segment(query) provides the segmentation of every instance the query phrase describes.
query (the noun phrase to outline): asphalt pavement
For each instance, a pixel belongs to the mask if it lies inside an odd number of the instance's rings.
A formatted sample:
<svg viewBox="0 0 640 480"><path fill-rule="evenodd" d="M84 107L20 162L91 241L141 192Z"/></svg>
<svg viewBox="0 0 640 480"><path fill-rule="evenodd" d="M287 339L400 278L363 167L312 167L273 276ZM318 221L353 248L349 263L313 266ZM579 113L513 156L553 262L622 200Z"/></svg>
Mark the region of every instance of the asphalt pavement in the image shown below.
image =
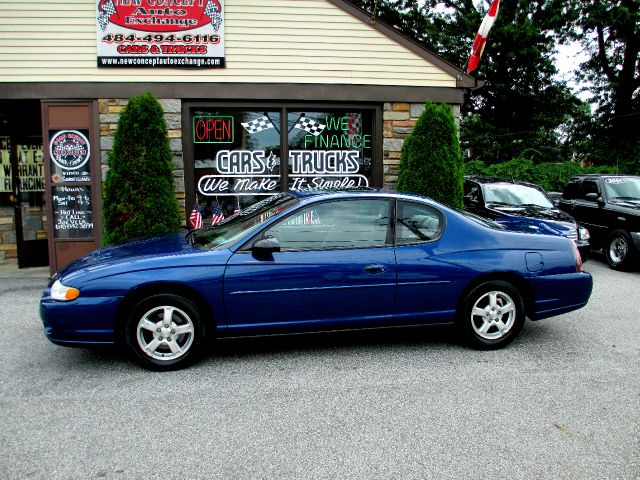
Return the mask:
<svg viewBox="0 0 640 480"><path fill-rule="evenodd" d="M184 371L165 373L146 372L117 351L63 348L46 341L38 317L38 302L45 278L0 278L0 366L0 479L9 479L435 479L640 479L640 272L613 272L597 257L584 265L595 277L594 293L587 308L540 322L527 321L520 337L508 349L481 353L458 345L449 329L418 329L280 337L222 341L198 364Z"/></svg>

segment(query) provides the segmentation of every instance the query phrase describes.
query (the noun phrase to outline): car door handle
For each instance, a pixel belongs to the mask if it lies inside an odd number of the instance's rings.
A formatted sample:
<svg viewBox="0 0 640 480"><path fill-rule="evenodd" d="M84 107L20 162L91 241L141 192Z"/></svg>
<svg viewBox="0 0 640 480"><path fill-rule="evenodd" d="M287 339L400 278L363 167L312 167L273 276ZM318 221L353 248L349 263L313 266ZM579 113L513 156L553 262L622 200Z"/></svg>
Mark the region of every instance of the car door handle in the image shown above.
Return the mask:
<svg viewBox="0 0 640 480"><path fill-rule="evenodd" d="M363 270L364 272L372 274L376 274L383 273L387 270L387 266L383 264L372 264L364 267Z"/></svg>

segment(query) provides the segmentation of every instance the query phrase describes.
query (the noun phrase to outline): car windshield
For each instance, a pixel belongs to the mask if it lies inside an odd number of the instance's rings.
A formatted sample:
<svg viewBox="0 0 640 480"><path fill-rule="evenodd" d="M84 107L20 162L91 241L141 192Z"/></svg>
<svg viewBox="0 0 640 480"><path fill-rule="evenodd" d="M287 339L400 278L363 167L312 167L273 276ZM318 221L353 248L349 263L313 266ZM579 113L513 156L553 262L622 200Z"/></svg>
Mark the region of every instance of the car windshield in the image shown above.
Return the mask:
<svg viewBox="0 0 640 480"><path fill-rule="evenodd" d="M283 193L268 198L254 204L238 213L231 216L216 225L189 232L186 237L190 244L201 246L208 249L225 248L256 229L268 219L293 207L299 203L298 199L289 194Z"/></svg>
<svg viewBox="0 0 640 480"><path fill-rule="evenodd" d="M554 208L553 204L543 192L533 187L524 185L505 183L493 183L483 185L483 192L485 203L489 203L519 206L534 206L544 208Z"/></svg>
<svg viewBox="0 0 640 480"><path fill-rule="evenodd" d="M628 177L609 177L604 179L604 185L605 191L609 200L623 200L640 201L640 178Z"/></svg>

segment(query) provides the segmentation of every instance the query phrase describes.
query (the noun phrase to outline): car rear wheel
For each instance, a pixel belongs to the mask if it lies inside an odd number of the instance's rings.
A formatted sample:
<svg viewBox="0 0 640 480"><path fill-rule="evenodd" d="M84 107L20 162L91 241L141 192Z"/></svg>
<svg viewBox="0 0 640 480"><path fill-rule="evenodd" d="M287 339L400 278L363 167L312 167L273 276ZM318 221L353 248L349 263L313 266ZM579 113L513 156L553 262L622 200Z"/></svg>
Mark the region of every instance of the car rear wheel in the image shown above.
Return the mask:
<svg viewBox="0 0 640 480"><path fill-rule="evenodd" d="M496 349L504 347L513 341L520 331L525 319L522 297L511 283L500 281L488 281L474 288L465 298L461 314L458 320L461 331L470 346L480 349Z"/></svg>
<svg viewBox="0 0 640 480"><path fill-rule="evenodd" d="M604 250L605 255L608 263L611 268L617 270L625 270L629 268L633 260L634 253L632 240L628 234L621 230L619 230L612 233L608 240Z"/></svg>
<svg viewBox="0 0 640 480"><path fill-rule="evenodd" d="M137 303L133 309L125 328L125 342L128 350L134 359L146 368L158 371L183 368L194 360L200 350L204 337L204 327L198 307L191 301L181 296L169 294L162 294L149 297Z"/></svg>

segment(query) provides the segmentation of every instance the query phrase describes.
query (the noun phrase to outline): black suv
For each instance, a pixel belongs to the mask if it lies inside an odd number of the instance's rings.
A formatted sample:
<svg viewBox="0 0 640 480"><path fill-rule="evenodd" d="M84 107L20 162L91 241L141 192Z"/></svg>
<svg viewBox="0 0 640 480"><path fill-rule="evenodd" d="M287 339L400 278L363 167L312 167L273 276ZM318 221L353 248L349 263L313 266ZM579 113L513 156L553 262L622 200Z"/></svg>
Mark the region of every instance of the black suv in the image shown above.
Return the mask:
<svg viewBox="0 0 640 480"><path fill-rule="evenodd" d="M588 260L591 250L591 245L589 239L589 232L586 228L579 226L571 216L557 208L541 187L534 184L516 181L508 181L487 177L466 176L464 183L464 209L477 215L494 220L508 229L533 233L552 234L565 236L575 241L578 247L583 261Z"/></svg>
<svg viewBox="0 0 640 480"><path fill-rule="evenodd" d="M640 251L640 177L624 175L598 175L590 174L573 177L565 188L558 207L569 213L581 223L590 228L592 248L602 248L609 264L614 269L628 269L632 267Z"/></svg>

